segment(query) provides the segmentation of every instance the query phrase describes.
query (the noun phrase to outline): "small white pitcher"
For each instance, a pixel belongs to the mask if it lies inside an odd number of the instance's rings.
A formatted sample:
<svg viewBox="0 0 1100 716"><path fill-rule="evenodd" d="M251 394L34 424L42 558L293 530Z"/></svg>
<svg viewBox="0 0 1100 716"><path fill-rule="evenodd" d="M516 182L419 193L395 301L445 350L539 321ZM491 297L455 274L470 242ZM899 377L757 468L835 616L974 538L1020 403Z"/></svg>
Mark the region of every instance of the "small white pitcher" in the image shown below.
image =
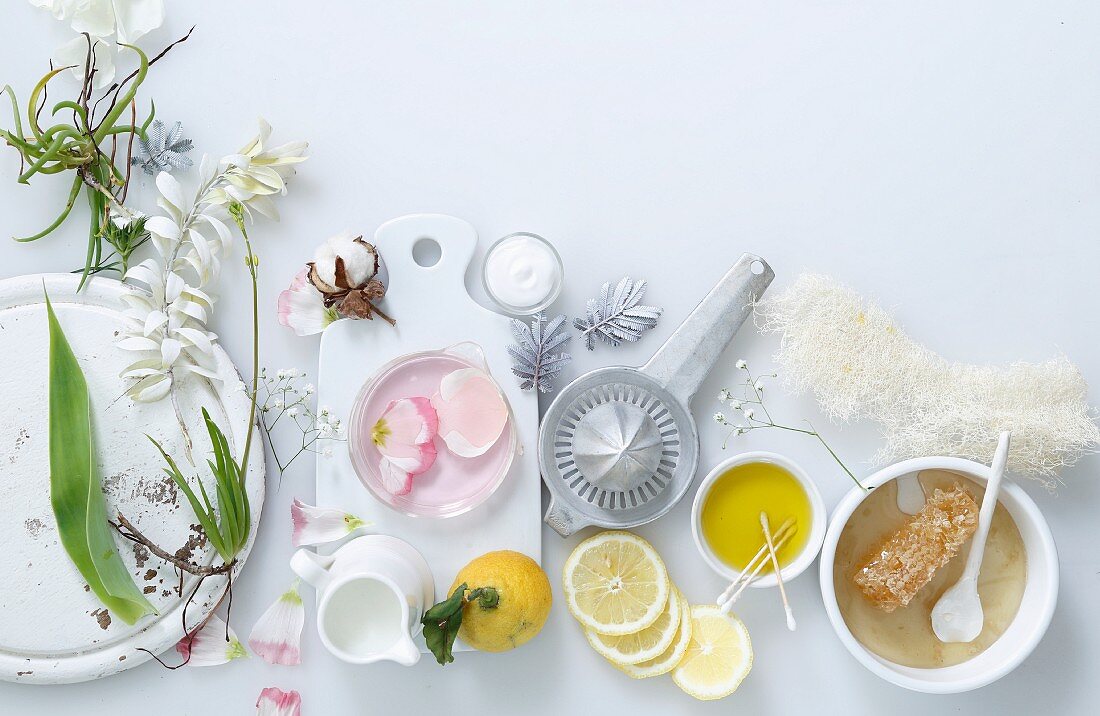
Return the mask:
<svg viewBox="0 0 1100 716"><path fill-rule="evenodd" d="M422 613L434 603L434 581L427 563L419 552L403 540L383 535L370 535L353 539L330 556L322 556L305 549L298 550L291 559L291 568L318 591L317 625L321 641L332 654L349 663L364 664L387 660L410 666L418 662L421 652L413 640Z"/></svg>

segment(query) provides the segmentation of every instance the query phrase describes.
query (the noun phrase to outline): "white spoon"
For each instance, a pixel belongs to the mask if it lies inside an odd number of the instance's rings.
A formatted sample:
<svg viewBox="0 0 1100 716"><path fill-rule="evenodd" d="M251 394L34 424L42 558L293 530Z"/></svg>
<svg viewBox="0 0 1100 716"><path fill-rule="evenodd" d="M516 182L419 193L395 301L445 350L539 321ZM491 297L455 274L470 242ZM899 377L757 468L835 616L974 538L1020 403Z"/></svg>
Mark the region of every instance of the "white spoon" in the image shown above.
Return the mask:
<svg viewBox="0 0 1100 716"><path fill-rule="evenodd" d="M932 629L941 642L971 642L981 634L984 623L984 614L977 588L977 583L990 526L993 517L1009 451L1010 431L1001 433L991 468L991 475L987 483L979 514L978 523L963 572L957 583L945 591L933 608L931 613Z"/></svg>

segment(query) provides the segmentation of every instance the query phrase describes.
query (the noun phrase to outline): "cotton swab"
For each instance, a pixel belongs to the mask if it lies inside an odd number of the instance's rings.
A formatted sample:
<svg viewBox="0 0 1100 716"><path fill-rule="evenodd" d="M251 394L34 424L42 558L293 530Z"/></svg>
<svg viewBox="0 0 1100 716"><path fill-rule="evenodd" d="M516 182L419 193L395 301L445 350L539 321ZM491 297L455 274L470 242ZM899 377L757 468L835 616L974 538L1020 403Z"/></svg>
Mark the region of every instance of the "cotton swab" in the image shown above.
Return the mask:
<svg viewBox="0 0 1100 716"><path fill-rule="evenodd" d="M721 610L728 613L733 605L744 591L757 577L769 560L766 542L745 568L717 599L716 603ZM797 533L797 526L792 519L788 519L775 534L775 548L779 549Z"/></svg>
<svg viewBox="0 0 1100 716"><path fill-rule="evenodd" d="M787 626L790 631L795 631L796 625L794 617L785 591L785 587L782 579L781 572L772 538L769 522L766 512L761 511L760 516L761 525L770 554L786 616Z"/></svg>

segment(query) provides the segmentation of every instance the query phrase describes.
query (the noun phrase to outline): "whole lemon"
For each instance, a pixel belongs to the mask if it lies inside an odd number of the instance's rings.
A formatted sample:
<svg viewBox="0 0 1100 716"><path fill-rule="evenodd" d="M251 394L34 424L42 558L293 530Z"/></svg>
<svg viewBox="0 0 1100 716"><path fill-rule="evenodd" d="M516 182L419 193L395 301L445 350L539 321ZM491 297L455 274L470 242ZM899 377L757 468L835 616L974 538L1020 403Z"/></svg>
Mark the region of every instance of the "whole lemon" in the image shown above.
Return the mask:
<svg viewBox="0 0 1100 716"><path fill-rule="evenodd" d="M471 561L458 574L447 594L452 594L464 582L470 590L467 594L470 599L463 608L461 625L458 634L467 644L481 651L502 652L523 645L540 632L549 615L552 598L550 583L545 573L533 559L516 551L503 550L487 553Z"/></svg>

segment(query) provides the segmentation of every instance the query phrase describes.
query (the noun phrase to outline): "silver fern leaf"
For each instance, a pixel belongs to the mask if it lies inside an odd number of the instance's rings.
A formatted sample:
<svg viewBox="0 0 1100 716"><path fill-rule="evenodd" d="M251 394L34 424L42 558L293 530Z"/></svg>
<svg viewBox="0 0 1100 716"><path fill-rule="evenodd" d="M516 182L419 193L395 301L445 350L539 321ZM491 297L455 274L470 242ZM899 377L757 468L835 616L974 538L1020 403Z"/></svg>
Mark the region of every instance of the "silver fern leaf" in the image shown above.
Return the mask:
<svg viewBox="0 0 1100 716"><path fill-rule="evenodd" d="M192 139L184 139L182 125L178 120L166 132L166 125L161 120L155 120L147 132L146 138L138 137L139 145L137 155L131 158L131 164L142 168L146 174L154 175L162 171L171 171L190 167L194 163L185 154L193 149Z"/></svg>
<svg viewBox="0 0 1100 716"><path fill-rule="evenodd" d="M616 347L623 342L634 342L640 339L642 332L654 328L664 309L640 304L647 286L646 280L633 281L630 277L623 277L612 290L610 282L603 284L599 297L588 301L585 318L574 318L574 325L584 336L588 350L594 350L596 337Z"/></svg>
<svg viewBox="0 0 1100 716"><path fill-rule="evenodd" d="M570 355L563 352L557 353L553 352L571 339L566 316L560 315L549 321L545 314L540 312L533 317L530 327L518 319L513 319L511 325L516 343L506 347L513 360L512 372L521 380L521 389L528 390L536 387L539 392L546 393L552 391L552 380L571 359Z"/></svg>

